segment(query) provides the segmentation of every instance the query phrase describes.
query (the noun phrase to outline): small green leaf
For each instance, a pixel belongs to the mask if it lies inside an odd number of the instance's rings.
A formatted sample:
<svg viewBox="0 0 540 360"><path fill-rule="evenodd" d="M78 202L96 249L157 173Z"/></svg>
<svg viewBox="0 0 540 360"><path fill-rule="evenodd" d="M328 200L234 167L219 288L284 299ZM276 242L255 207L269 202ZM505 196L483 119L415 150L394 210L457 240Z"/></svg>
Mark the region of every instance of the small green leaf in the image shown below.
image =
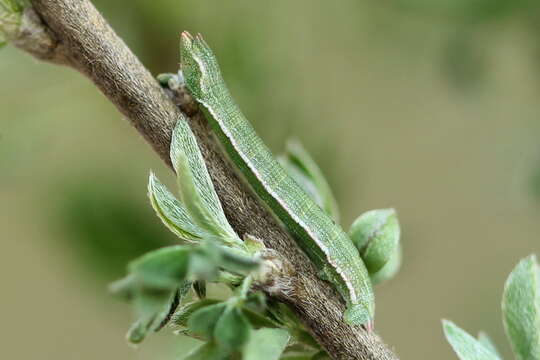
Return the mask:
<svg viewBox="0 0 540 360"><path fill-rule="evenodd" d="M170 246L150 252L131 262L128 267L129 271L145 286L160 288L174 288L184 281L186 277L188 268L190 251L192 249L182 246Z"/></svg>
<svg viewBox="0 0 540 360"><path fill-rule="evenodd" d="M185 294L185 289L189 289L189 286L183 285L181 291L184 293L180 294L180 290L173 290L169 292L148 292L144 291L136 293L133 300L134 305L137 315L137 320L128 331L127 338L130 343L141 343L150 331L156 332L161 329L169 320L172 314L178 305L181 299Z"/></svg>
<svg viewBox="0 0 540 360"><path fill-rule="evenodd" d="M239 307L235 306L228 306L227 308L216 324L214 332L214 337L219 345L226 349L235 350L241 349L248 341L250 337L251 329L250 325L248 321L241 311Z"/></svg>
<svg viewBox="0 0 540 360"><path fill-rule="evenodd" d="M216 193L195 137L190 128L186 120L182 117L177 123L173 132L173 136L171 144L171 160L177 174L180 193L182 200L193 219L199 226L215 236L220 240L226 243L235 245L244 248L243 242L238 237L228 222L225 216L219 199Z"/></svg>
<svg viewBox="0 0 540 360"><path fill-rule="evenodd" d="M189 317L187 325L191 333L198 335L207 339L212 339L214 334L214 330L218 321L224 312L227 306L227 303L219 303L214 305L206 306L197 310Z"/></svg>
<svg viewBox="0 0 540 360"><path fill-rule="evenodd" d="M210 342L203 344L198 347L186 356L183 360L224 360L229 358L229 353L224 351L213 342Z"/></svg>
<svg viewBox="0 0 540 360"><path fill-rule="evenodd" d="M480 332L478 335L478 340L484 347L488 349L499 358L501 358L501 357L495 345L489 336L484 332Z"/></svg>
<svg viewBox="0 0 540 360"><path fill-rule="evenodd" d="M142 342L145 338L148 332L148 327L146 323L142 320L140 319L133 323L126 335L126 337L127 341L133 344L138 344Z"/></svg>
<svg viewBox="0 0 540 360"><path fill-rule="evenodd" d="M335 198L329 185L320 168L298 140L289 140L286 146L285 165L285 169L295 169L299 171L293 170L292 176L294 180L296 175L303 174L303 180L299 175L298 179L300 186L305 185L308 193L313 192L309 189L313 186L317 195L313 195L315 201L319 200L321 208L325 210L333 217L335 221L339 221L339 210ZM309 179L309 183L304 180Z"/></svg>
<svg viewBox="0 0 540 360"><path fill-rule="evenodd" d="M362 258L370 274L378 272L390 259L398 249L400 238L400 228L396 213L394 209L382 209L369 211L363 214L354 221L349 231L349 235L351 239L360 252Z"/></svg>
<svg viewBox="0 0 540 360"><path fill-rule="evenodd" d="M455 352L461 360L499 360L497 356L492 351L488 349L480 342L463 330L458 327L452 322L447 320L443 320L443 329L446 337Z"/></svg>
<svg viewBox="0 0 540 360"><path fill-rule="evenodd" d="M197 301L188 303L183 306L177 311L173 315L171 319L171 324L182 327L188 327L188 320L193 313L198 310L202 308L220 303L220 300L210 299L204 299Z"/></svg>
<svg viewBox="0 0 540 360"><path fill-rule="evenodd" d="M262 329L253 331L249 341L246 345L243 352L243 360L278 360L283 352L288 343L290 336L286 330L280 329L274 329L264 328Z"/></svg>
<svg viewBox="0 0 540 360"><path fill-rule="evenodd" d="M191 242L196 242L205 236L205 232L199 226L195 225L193 221L185 208L167 189L157 178L151 171L149 178L148 187L148 194L152 206L160 219L175 235L184 240Z"/></svg>
<svg viewBox="0 0 540 360"><path fill-rule="evenodd" d="M110 285L110 290L117 295L133 303L138 319L129 330L127 337L130 342L135 343L141 342L149 331L157 331L167 324L171 318L178 305L189 291L191 287L191 283L185 282L176 289L169 290L150 288L144 287L132 273L126 277Z"/></svg>
<svg viewBox="0 0 540 360"><path fill-rule="evenodd" d="M387 263L377 272L373 274L370 274L371 283L375 285L386 281L394 277L398 273L401 266L402 258L402 249L400 245L398 245L398 249L393 253Z"/></svg>
<svg viewBox="0 0 540 360"><path fill-rule="evenodd" d="M530 256L521 260L509 276L505 284L502 303L503 319L506 331L517 359L522 360L540 360L540 272L535 255Z"/></svg>

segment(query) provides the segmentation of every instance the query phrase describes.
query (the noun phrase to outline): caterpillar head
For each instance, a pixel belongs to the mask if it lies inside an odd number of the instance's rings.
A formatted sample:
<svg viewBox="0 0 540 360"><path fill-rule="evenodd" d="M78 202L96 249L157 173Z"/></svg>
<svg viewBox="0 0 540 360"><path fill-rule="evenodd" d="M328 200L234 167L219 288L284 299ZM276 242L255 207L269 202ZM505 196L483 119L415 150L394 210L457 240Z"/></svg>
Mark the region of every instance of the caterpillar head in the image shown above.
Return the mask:
<svg viewBox="0 0 540 360"><path fill-rule="evenodd" d="M200 34L194 37L186 31L181 34L181 54L182 70L184 77L185 84L191 95L199 101L204 101L204 97L210 90L212 85L220 81L221 77L218 63L213 53Z"/></svg>

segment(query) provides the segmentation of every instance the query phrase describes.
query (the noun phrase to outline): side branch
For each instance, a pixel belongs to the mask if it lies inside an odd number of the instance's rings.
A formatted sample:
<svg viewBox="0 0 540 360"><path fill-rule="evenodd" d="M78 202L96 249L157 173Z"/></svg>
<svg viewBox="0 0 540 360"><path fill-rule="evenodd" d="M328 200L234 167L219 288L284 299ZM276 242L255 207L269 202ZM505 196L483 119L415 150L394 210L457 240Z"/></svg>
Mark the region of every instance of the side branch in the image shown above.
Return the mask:
<svg viewBox="0 0 540 360"><path fill-rule="evenodd" d="M238 177L220 151L204 116L194 105L187 94L181 91L167 96L147 70L111 28L90 2L86 0L32 0L33 9L26 9L24 16L31 31L20 31L18 38L12 41L15 45L40 59L70 66L86 75L132 124L169 166L169 147L173 128L182 111L189 117L192 128L197 137L209 171L227 216L239 236L248 233L263 239L267 247L273 249L295 267L287 280L293 287L292 292L285 294L268 294L290 305L307 328L334 359L398 360L376 334L368 334L359 328L346 325L341 319L344 306L341 299L331 286L318 278L316 269L297 247L294 241Z"/></svg>

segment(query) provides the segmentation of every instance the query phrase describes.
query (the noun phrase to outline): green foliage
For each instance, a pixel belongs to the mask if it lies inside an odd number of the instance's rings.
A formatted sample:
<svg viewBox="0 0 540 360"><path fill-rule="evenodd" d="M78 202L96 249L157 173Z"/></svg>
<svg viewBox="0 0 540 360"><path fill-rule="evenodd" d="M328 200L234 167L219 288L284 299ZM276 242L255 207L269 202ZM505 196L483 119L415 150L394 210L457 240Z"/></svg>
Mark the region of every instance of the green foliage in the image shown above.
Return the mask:
<svg viewBox="0 0 540 360"><path fill-rule="evenodd" d="M242 242L229 224L224 214L218 197L214 188L195 138L186 120L180 118L173 133L173 139L171 143L171 160L176 172L181 196L182 200L196 224L202 229L210 234L214 235L222 241L240 247L244 246Z"/></svg>
<svg viewBox="0 0 540 360"><path fill-rule="evenodd" d="M216 324L214 334L216 341L221 347L230 351L242 349L249 339L251 332L251 327L248 320L239 307L236 304L228 306Z"/></svg>
<svg viewBox="0 0 540 360"><path fill-rule="evenodd" d="M250 341L245 346L243 360L278 360L283 352L290 339L288 332L282 329L274 329L264 328L262 329L252 331Z"/></svg>
<svg viewBox="0 0 540 360"><path fill-rule="evenodd" d="M157 178L151 171L149 178L148 189L148 195L153 208L158 216L167 228L180 238L189 242L196 242L203 238L205 234L198 226L194 224L186 209L168 190Z"/></svg>
<svg viewBox="0 0 540 360"><path fill-rule="evenodd" d="M505 284L502 303L503 320L507 334L516 358L520 360L540 360L540 269L535 256L531 255L518 263L509 276ZM477 340L448 320L443 320L443 328L447 339L458 356L462 360L500 360L501 358L494 344L486 334L481 331Z"/></svg>
<svg viewBox="0 0 540 360"><path fill-rule="evenodd" d="M214 335L214 330L218 321L221 317L225 310L227 306L227 304L221 302L216 304L202 307L193 313L189 318L187 325L189 329L191 334L202 337L207 340L213 339Z"/></svg>
<svg viewBox="0 0 540 360"><path fill-rule="evenodd" d="M392 254L385 265L381 269L375 273L370 274L371 281L375 285L386 281L391 279L397 274L400 269L402 260L402 248L400 244L397 249Z"/></svg>
<svg viewBox="0 0 540 360"><path fill-rule="evenodd" d="M488 349L499 358L501 358L501 357L495 345L491 339L486 333L481 331L478 335L478 340L484 347Z"/></svg>
<svg viewBox="0 0 540 360"><path fill-rule="evenodd" d="M183 359L185 360L222 360L229 358L229 353L225 352L216 344L212 342L208 342L201 345L197 348L192 351L189 355Z"/></svg>
<svg viewBox="0 0 540 360"><path fill-rule="evenodd" d="M349 235L351 239L360 252L363 259L370 274L376 274L393 258L393 263L390 273L395 272L399 266L399 257L400 228L396 213L394 209L382 209L378 210L372 210L363 214L354 221L349 231Z"/></svg>
<svg viewBox="0 0 540 360"><path fill-rule="evenodd" d="M171 319L171 326L177 326L183 328L188 327L188 320L191 318L192 314L201 309L209 306L218 304L220 300L212 299L203 299L191 302L184 305L177 311L174 314Z"/></svg>
<svg viewBox="0 0 540 360"><path fill-rule="evenodd" d="M185 297L190 287L190 283L185 281L166 287L161 282L156 288L153 283L146 283L132 274L110 285L110 291L125 299L132 302L137 318L135 322L129 330L126 337L132 343L141 343L150 331L158 331L167 323L181 300Z"/></svg>
<svg viewBox="0 0 540 360"><path fill-rule="evenodd" d="M170 324L175 327L180 327L180 333L206 341L206 347L197 349L186 358L204 353L215 348L220 349L220 353L229 356L237 356L242 353L242 359L278 359L285 350L291 339L291 334L303 334L295 337L296 343L302 344L302 349L312 352L320 350L315 342L315 351L312 346L314 342L298 322L282 304L273 303L267 304L261 293L246 293L250 281L246 279L244 284L238 288L233 296L225 300L206 299L188 303L180 308L172 317ZM304 339L309 339L306 343Z"/></svg>
<svg viewBox="0 0 540 360"><path fill-rule="evenodd" d="M504 289L502 306L504 325L516 357L521 360L540 360L540 270L535 256L532 255L520 261L520 262L514 269L507 280Z"/></svg>
<svg viewBox="0 0 540 360"><path fill-rule="evenodd" d="M136 320L128 332L127 338L130 342L141 343L149 333L158 331L166 325L176 328L179 333L205 342L189 354L185 359L227 359L240 356L244 359L279 359L293 337L296 344L302 344L302 352L312 355L322 350L285 305L268 301L262 293L250 291L254 273L258 271L261 263L260 254L265 248L262 241L252 236L245 235L245 243L239 239L226 219L216 194L194 137L185 120L180 119L173 133L171 157L176 169L182 201L178 200L154 175L150 174L148 188L150 201L158 217L185 244L168 246L148 252L129 263L127 276L111 285L111 291L121 298L131 303L135 311ZM233 290L233 295L225 300L206 298L206 283L223 283ZM264 347L259 346L264 337ZM193 299L193 294L197 295L198 299Z"/></svg>
<svg viewBox="0 0 540 360"><path fill-rule="evenodd" d="M400 228L395 209L382 209L369 211L362 215L353 223L349 232L349 236L357 248L369 272L372 284L380 283L393 278L400 268L402 257L402 250L400 244ZM313 159L303 147L300 142L291 140L287 143L286 152L278 160L287 172L314 201L338 222L339 216L339 210L331 189L322 172Z"/></svg>
<svg viewBox="0 0 540 360"><path fill-rule="evenodd" d="M180 289L169 291L161 291L149 292L149 291L138 293L134 299L134 305L138 318L129 330L126 336L129 342L134 343L138 343L142 342L148 333L157 331L165 325L178 304L181 297L186 293L189 288L188 284L184 284Z"/></svg>
<svg viewBox="0 0 540 360"><path fill-rule="evenodd" d="M186 279L189 263L190 248L182 246L172 246L153 251L131 262L128 267L129 272L135 277L137 281L144 286L155 288L172 288Z"/></svg>
<svg viewBox="0 0 540 360"><path fill-rule="evenodd" d="M479 341L458 327L453 323L447 320L443 320L443 327L445 335L447 339L458 356L462 360L497 360L499 359L491 350L486 347Z"/></svg>

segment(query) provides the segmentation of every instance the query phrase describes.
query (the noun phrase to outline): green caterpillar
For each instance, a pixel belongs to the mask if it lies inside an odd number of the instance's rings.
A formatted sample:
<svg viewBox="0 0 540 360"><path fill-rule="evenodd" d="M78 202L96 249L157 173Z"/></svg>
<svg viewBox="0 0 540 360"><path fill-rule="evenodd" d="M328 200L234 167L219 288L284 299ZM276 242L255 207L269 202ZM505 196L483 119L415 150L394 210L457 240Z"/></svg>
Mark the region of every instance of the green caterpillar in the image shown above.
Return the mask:
<svg viewBox="0 0 540 360"><path fill-rule="evenodd" d="M200 35L195 38L185 31L181 38L182 70L185 84L190 94L210 114L209 119L211 125L231 159L241 171L254 190L286 227L301 248L320 269L323 277L334 284L347 303L344 319L347 323L365 326L368 330L372 330L375 307L373 291L369 275L358 251L346 233L310 197L286 172L257 135L249 122L241 112L233 100L222 78L217 61L211 50Z"/></svg>

